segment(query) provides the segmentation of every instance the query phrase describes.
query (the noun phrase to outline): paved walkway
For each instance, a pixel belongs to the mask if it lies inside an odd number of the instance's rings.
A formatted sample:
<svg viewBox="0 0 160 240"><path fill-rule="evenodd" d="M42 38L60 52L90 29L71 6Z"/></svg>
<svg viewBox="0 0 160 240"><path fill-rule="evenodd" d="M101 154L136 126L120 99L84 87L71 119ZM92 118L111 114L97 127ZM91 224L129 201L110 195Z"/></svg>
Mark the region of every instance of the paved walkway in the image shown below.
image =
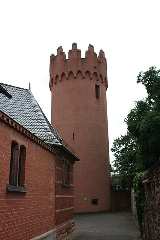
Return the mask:
<svg viewBox="0 0 160 240"><path fill-rule="evenodd" d="M135 221L133 216L131 212L107 212L109 213L88 214L79 214L75 215L76 229L75 235L71 239L78 240L88 240L92 239L103 240L138 240L138 233Z"/></svg>

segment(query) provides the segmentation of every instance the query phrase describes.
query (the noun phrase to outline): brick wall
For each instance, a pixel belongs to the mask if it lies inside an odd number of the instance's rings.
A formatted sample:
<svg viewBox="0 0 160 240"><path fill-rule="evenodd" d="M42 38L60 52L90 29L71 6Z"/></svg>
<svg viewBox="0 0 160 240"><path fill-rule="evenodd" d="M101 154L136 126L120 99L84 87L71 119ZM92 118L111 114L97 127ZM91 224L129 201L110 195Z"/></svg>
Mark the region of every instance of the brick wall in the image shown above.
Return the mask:
<svg viewBox="0 0 160 240"><path fill-rule="evenodd" d="M29 138L9 126L0 120L0 240L24 240L31 239L37 236L41 235L54 229L55 225L55 155ZM18 143L24 145L26 148L25 177L25 186L27 189L27 193L17 192L6 192L6 186L9 181L11 152L11 143L13 139Z"/></svg>
<svg viewBox="0 0 160 240"><path fill-rule="evenodd" d="M74 195L73 176L73 166L74 165L70 164L69 169L69 186L66 186L66 187L62 185L63 177L63 163L64 159L68 159L68 156L62 157L62 155L58 155L56 159L56 235L57 239L62 239L72 232L75 228L73 217L74 209Z"/></svg>
<svg viewBox="0 0 160 240"><path fill-rule="evenodd" d="M145 239L148 240L156 240L160 239L160 161L158 161L150 170L146 179L144 182L145 191L146 205L144 220L144 227Z"/></svg>

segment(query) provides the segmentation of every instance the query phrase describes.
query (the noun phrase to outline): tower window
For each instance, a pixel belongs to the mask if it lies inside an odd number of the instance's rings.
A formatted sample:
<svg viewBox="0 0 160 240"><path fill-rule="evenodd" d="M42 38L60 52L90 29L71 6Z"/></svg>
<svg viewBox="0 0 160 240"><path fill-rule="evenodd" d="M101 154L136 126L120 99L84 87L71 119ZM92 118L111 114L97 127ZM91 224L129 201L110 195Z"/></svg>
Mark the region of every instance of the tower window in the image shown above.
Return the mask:
<svg viewBox="0 0 160 240"><path fill-rule="evenodd" d="M100 97L100 86L96 84L95 87L95 93L96 99L99 99Z"/></svg>
<svg viewBox="0 0 160 240"><path fill-rule="evenodd" d="M92 205L98 205L98 199L92 199Z"/></svg>

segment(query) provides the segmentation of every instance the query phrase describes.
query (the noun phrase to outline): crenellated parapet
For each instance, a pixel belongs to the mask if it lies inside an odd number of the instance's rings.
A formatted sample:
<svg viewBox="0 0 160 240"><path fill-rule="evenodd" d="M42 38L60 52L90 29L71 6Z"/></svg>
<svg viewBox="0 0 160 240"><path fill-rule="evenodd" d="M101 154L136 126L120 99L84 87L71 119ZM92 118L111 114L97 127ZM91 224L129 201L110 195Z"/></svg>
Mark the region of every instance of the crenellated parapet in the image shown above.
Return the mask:
<svg viewBox="0 0 160 240"><path fill-rule="evenodd" d="M85 54L85 58L81 58L81 50L77 49L77 45L78 44L74 43L72 44L72 48L68 53L68 59L66 59L66 55L63 51L63 47L59 47L57 50L57 55L52 54L50 57L50 89L52 88L54 84L59 83L57 82L62 81L63 78L69 79L71 75L76 79L78 74L82 74L82 78L89 77L91 80L94 79L97 81L101 81L101 83L108 87L107 76L107 64L104 52L101 49L98 56L97 55L94 51L94 47L91 45L88 46L88 49Z"/></svg>

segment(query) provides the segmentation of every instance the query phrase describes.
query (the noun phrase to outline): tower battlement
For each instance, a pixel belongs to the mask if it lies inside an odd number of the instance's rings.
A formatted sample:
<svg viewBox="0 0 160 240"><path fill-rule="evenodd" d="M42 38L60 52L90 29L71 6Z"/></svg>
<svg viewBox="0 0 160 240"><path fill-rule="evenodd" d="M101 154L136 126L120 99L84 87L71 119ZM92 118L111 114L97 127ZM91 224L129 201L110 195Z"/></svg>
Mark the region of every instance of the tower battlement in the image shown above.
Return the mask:
<svg viewBox="0 0 160 240"><path fill-rule="evenodd" d="M76 79L78 73L82 73L82 78L85 78L86 74L89 74L91 81L96 75L96 80L102 82L100 83L105 84L106 88L108 87L107 78L107 62L103 50L100 50L98 57L97 55L94 51L94 47L93 45L89 45L87 50L85 54L85 58L81 58L81 50L77 49L77 45L78 44L74 43L72 44L72 48L68 53L68 59L66 59L66 55L63 51L63 49L61 45L57 50L57 55L52 54L50 57L50 88L59 81L62 81L62 78L65 74L65 78L68 79L70 74L73 74L75 79Z"/></svg>

